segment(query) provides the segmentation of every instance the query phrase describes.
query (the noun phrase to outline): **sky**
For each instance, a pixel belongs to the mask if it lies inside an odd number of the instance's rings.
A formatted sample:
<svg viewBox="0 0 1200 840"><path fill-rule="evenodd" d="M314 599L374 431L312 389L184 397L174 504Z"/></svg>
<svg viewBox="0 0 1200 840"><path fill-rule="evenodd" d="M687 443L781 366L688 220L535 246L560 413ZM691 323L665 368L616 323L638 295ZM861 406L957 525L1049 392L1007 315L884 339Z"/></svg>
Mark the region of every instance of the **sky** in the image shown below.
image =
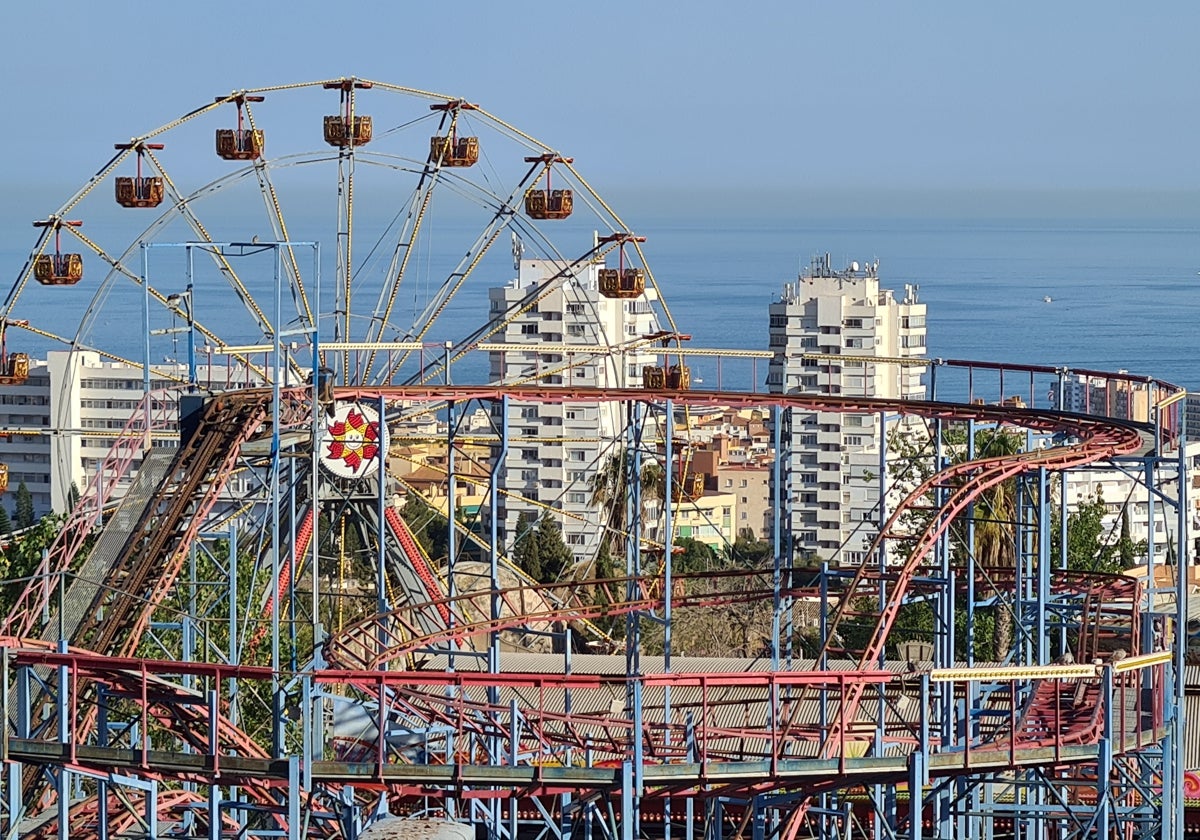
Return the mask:
<svg viewBox="0 0 1200 840"><path fill-rule="evenodd" d="M79 185L111 152L111 143L143 132L232 89L353 75L465 97L576 159L595 182L616 191L754 190L791 193L1017 191L1194 191L1200 183L1200 118L1196 90L1200 4L1192 2L922 2L627 2L581 3L503 2L352 3L207 0L201 3L64 0L51 4L9 2L0 11L6 46L0 56L6 130L0 133L0 185L12 198L45 181Z"/></svg>

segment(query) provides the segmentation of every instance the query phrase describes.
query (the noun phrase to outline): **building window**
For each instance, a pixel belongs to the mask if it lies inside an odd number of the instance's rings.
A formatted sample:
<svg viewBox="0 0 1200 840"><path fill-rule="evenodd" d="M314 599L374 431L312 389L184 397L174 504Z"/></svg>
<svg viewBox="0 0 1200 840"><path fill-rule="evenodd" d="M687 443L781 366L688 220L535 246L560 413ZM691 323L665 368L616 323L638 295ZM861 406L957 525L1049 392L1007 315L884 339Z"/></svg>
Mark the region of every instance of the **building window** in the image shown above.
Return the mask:
<svg viewBox="0 0 1200 840"><path fill-rule="evenodd" d="M575 533L566 534L566 545L585 545L585 537L583 534Z"/></svg>
<svg viewBox="0 0 1200 840"><path fill-rule="evenodd" d="M538 325L533 323L521 324L521 335L532 336L538 334Z"/></svg>
<svg viewBox="0 0 1200 840"><path fill-rule="evenodd" d="M568 303L566 306L566 313L572 315L580 315L584 314L584 304L580 303Z"/></svg>
<svg viewBox="0 0 1200 840"><path fill-rule="evenodd" d="M568 502L572 504L582 504L586 503L586 494L583 492L573 491L568 493Z"/></svg>
<svg viewBox="0 0 1200 840"><path fill-rule="evenodd" d="M586 461L586 450L572 449L569 454L569 460L576 462L582 462Z"/></svg>

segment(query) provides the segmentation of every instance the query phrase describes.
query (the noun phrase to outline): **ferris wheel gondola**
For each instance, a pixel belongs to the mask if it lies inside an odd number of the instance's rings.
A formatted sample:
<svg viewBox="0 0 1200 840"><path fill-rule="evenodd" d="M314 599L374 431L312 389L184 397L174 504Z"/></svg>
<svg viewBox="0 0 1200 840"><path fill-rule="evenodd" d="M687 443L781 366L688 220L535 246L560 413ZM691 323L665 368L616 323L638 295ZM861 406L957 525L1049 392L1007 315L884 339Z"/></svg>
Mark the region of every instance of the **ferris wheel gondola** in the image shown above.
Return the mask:
<svg viewBox="0 0 1200 840"><path fill-rule="evenodd" d="M237 109L237 127L233 129L217 129L215 135L216 154L223 159L234 161L248 161L257 160L262 154L265 147L265 133L259 129L244 127L244 109L247 102L264 102L266 97L259 95L240 94L232 97L217 97L216 102L233 102Z"/></svg>
<svg viewBox="0 0 1200 840"><path fill-rule="evenodd" d="M34 276L38 283L49 286L66 285L74 285L83 279L83 261L81 253L61 253L61 230L64 225L70 228L77 228L83 225L82 221L61 219L55 216L49 219L32 222L34 226L53 229L54 235L54 254L38 254L34 261Z"/></svg>
<svg viewBox="0 0 1200 840"><path fill-rule="evenodd" d="M373 133L372 117L355 113L355 90L370 89L373 83L352 79L344 79L324 83L325 89L335 89L340 91L341 113L324 117L324 140L330 145L340 148L360 146L366 145L372 139Z"/></svg>
<svg viewBox="0 0 1200 840"><path fill-rule="evenodd" d="M166 144L134 141L129 143L114 144L114 148L121 151L130 150L134 151L136 159L136 173L134 177L121 176L114 179L116 202L122 206L129 208L154 208L161 204L164 196L164 185L163 178L157 175L151 176L143 176L143 158L148 150L162 150Z"/></svg>

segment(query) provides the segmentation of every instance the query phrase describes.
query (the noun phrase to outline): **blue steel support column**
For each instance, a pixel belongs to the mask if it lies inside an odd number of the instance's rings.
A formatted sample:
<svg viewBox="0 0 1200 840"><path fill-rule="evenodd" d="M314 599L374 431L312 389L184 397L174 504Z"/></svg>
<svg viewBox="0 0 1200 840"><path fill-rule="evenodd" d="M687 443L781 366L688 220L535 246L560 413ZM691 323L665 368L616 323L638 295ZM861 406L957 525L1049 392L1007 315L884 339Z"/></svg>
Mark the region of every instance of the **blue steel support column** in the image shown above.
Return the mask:
<svg viewBox="0 0 1200 840"><path fill-rule="evenodd" d="M228 562L230 611L229 624L229 663L238 664L237 656L239 649L237 631L238 626L236 606L238 602L238 546L236 529L231 528L228 535L229 547L229 558ZM235 725L240 725L239 702L239 686L237 678L232 676L229 680L229 712L230 722Z"/></svg>
<svg viewBox="0 0 1200 840"><path fill-rule="evenodd" d="M1179 416L1177 443L1178 449L1177 472L1178 482L1177 519L1177 540L1175 590L1176 615L1174 621L1174 682L1172 695L1163 699L1171 715L1170 736L1163 762L1170 765L1173 777L1170 791L1166 790L1164 778L1163 809L1170 809L1170 820L1166 822L1171 831L1163 836L1182 837L1185 829L1184 812L1183 777L1185 762L1185 731L1184 727L1185 675L1187 637L1189 558L1192 547L1187 538L1190 506L1188 495L1189 480L1187 466L1185 422Z"/></svg>
<svg viewBox="0 0 1200 840"><path fill-rule="evenodd" d="M187 282L184 300L186 306L187 330L188 381L190 391L194 391L198 383L195 347L195 321L192 295L194 290L193 277L194 249L189 246L186 250L186 278ZM208 376L211 381L211 368Z"/></svg>
<svg viewBox="0 0 1200 840"><path fill-rule="evenodd" d="M457 594L455 582L455 566L457 547L455 496L455 445L456 403L450 400L447 404L447 573L446 577L447 595L450 603L448 624L452 629L455 623L454 617L453 600ZM455 795L449 795L445 801L446 813L449 819L454 820L458 818L458 803ZM453 731L447 735L446 752L447 763L452 763L457 749ZM448 665L447 670L452 672L456 669L454 653L456 647L452 642L448 651ZM456 690L452 687L448 687L447 692L453 695Z"/></svg>
<svg viewBox="0 0 1200 840"><path fill-rule="evenodd" d="M1102 670L1102 688L1100 701L1103 705L1103 728L1098 748L1096 794L1097 809L1096 820L1097 836L1101 838L1109 837L1110 831L1109 826L1111 817L1110 804L1110 789L1113 770L1113 740L1114 736L1113 717L1113 670L1111 666L1105 666Z"/></svg>
<svg viewBox="0 0 1200 840"><path fill-rule="evenodd" d="M773 606L771 648L771 666L774 671L780 670L781 658L782 600L781 596L782 578L782 526L783 506L781 502L787 490L783 485L783 478L781 444L782 437L781 416L782 409L777 405L772 407L772 444L775 454L775 459L772 465L771 500L772 522L773 578L774 601ZM778 691L773 687L773 694L770 712L773 729L777 721Z"/></svg>
<svg viewBox="0 0 1200 840"><path fill-rule="evenodd" d="M1058 560L1060 570L1066 571L1068 567L1068 540L1067 527L1069 515L1068 507L1069 489L1069 471L1059 471L1060 482L1059 509L1059 542L1060 548ZM1067 652L1069 644L1066 628L1062 627L1059 634L1058 652L1060 656Z"/></svg>
<svg viewBox="0 0 1200 840"><path fill-rule="evenodd" d="M673 558L673 529L670 478L674 428L673 401L668 399L665 404L664 436L665 440L665 461L668 466L664 473L664 606L663 615L664 637L664 673L671 673L672 641L672 612L673 590L672 574ZM664 721L666 728L664 735L666 745L670 747L671 699L671 686L666 684L663 688L664 694ZM671 840L671 798L668 794L663 801L663 840Z"/></svg>
<svg viewBox="0 0 1200 840"><path fill-rule="evenodd" d="M1155 474L1155 458L1152 454L1143 460L1143 485L1147 490L1147 574L1149 583L1147 596L1149 603L1153 603L1158 593L1155 559L1157 548L1157 541L1155 537L1156 514ZM1186 609L1182 612L1186 617Z"/></svg>
<svg viewBox="0 0 1200 840"><path fill-rule="evenodd" d="M772 444L775 454L772 470L771 492L773 563L773 603L771 649L771 670L778 672L781 666L781 640L783 601L781 591L783 583L782 531L783 506L780 501L789 493L783 483L782 452L781 406L775 405L772 409ZM780 728L780 699L778 685L772 681L769 711L769 723L772 733ZM822 608L821 615L823 621L825 612Z"/></svg>
<svg viewBox="0 0 1200 840"><path fill-rule="evenodd" d="M910 840L922 840L922 822L924 807L924 788L927 783L928 773L926 755L921 748L910 753L908 770L909 804ZM939 831L939 826L947 826L944 814L941 819L935 825L935 830L939 833L932 836L949 836Z"/></svg>
<svg viewBox="0 0 1200 840"><path fill-rule="evenodd" d="M311 608L313 619L314 648L319 651L324 640L323 624L321 620L319 594L320 590L319 557L321 500L319 495L320 485L320 454L318 445L312 445L310 455L310 497L313 513L312 530L309 543L310 565ZM311 391L312 409L311 417L313 440L317 440L322 424L322 409L320 404L321 378L320 334L319 319L311 323L312 361L312 387ZM313 243L313 271L315 279L314 299L319 309L321 292L320 255L319 243ZM317 738L316 760L323 758L323 739ZM323 722L323 713L312 722L312 726L321 727ZM316 661L313 667L323 667L323 661Z"/></svg>
<svg viewBox="0 0 1200 840"><path fill-rule="evenodd" d="M1037 602L1038 606L1035 617L1036 664L1043 665L1050 663L1050 640L1048 636L1046 607L1051 601L1050 517L1049 516L1050 504L1048 474L1045 466L1038 469L1038 507L1037 514L1038 530L1037 545L1038 581Z"/></svg>
<svg viewBox="0 0 1200 840"><path fill-rule="evenodd" d="M146 793L146 812L147 840L157 840L159 835L158 826L158 781L152 778L149 782L149 787Z"/></svg>
<svg viewBox="0 0 1200 840"><path fill-rule="evenodd" d="M877 521L879 531L882 532L886 524L888 515L887 500L887 441L886 437L887 423L886 411L878 414L879 426L878 495L879 500ZM887 562L885 540L879 540L878 561L881 571L886 568Z"/></svg>
<svg viewBox="0 0 1200 840"><path fill-rule="evenodd" d="M633 729L633 800L630 804L635 836L641 836L640 811L640 794L643 789L644 751L643 733L644 729L643 688L640 665L640 640L641 618L639 611L629 613L632 623L631 631L627 635L632 642L632 651L627 645L627 676L630 680L631 702L630 717ZM641 575L641 554L642 498L641 476L644 412L642 403L634 402L630 414L630 448L627 453L627 461L631 473L627 485L628 512L627 565L633 575Z"/></svg>
<svg viewBox="0 0 1200 840"><path fill-rule="evenodd" d="M64 746L70 743L69 723L67 708L67 699L72 690L68 677L68 668L60 665L57 669L58 689L55 701L58 731L58 742ZM71 775L64 764L57 767L56 789L59 837L63 840L69 840L70 836L69 814L70 804L70 785ZM67 644L60 634L57 649L59 653L67 653ZM64 602L60 594L58 613L62 614ZM145 737L143 732L140 737Z"/></svg>
<svg viewBox="0 0 1200 840"><path fill-rule="evenodd" d="M209 788L208 799L209 822L208 829L208 840L222 840L222 802L219 781L214 781Z"/></svg>
<svg viewBox="0 0 1200 840"><path fill-rule="evenodd" d="M387 500L386 496L387 472L387 453L384 446L378 446L376 456L378 461L377 484L377 494L376 539L377 543L376 576L377 597L376 616L386 616L391 612L386 592L386 562L385 539ZM389 645L387 633L381 620L377 627L377 643L381 661L379 670L388 670L386 658L382 655ZM380 440L386 439L386 405L384 397L380 394L376 408L380 430Z"/></svg>
<svg viewBox="0 0 1200 840"><path fill-rule="evenodd" d="M489 617L494 622L499 621L501 606L498 558L499 548L499 497L500 472L504 467L507 458L509 438L509 407L508 394L503 394L500 399L500 414L499 445L489 478L490 521L489 577L491 593L489 600ZM488 635L487 665L489 674L500 674L500 635L498 630L492 629ZM493 713L492 718L493 735L489 746L490 760L497 765L502 763L499 713ZM488 837L493 840L499 837L502 818L502 801L495 797L491 802L491 823L488 827ZM491 708L499 709L500 693L497 684L488 687L488 703ZM516 820L516 797L509 797L510 820L515 827ZM510 718L515 735L515 708Z"/></svg>
<svg viewBox="0 0 1200 840"><path fill-rule="evenodd" d="M455 614L452 606L456 591L454 571L457 542L457 535L455 525L455 501L454 497L455 483L454 474L456 466L454 455L455 441L456 403L450 400L447 404L447 531L447 574L446 579L447 595L450 600L449 619L449 629L453 629L455 622ZM455 652L456 646L451 644L448 651L448 670L455 671Z"/></svg>
<svg viewBox="0 0 1200 840"><path fill-rule="evenodd" d="M287 840L301 840L301 812L300 803L302 792L300 783L299 760L298 756L292 754L288 759L288 811ZM379 737L384 737L382 732Z"/></svg>
<svg viewBox="0 0 1200 840"><path fill-rule="evenodd" d="M104 780L100 780L97 785L97 812L98 840L108 840L109 835L108 828L109 819L108 800L108 783Z"/></svg>
<svg viewBox="0 0 1200 840"><path fill-rule="evenodd" d="M956 713L954 692L950 683L940 683L938 687L939 710L938 719L939 727L938 738L941 748L952 746L958 733L967 738L970 734L970 719L969 711L975 700L973 683L968 683L967 696L965 700L966 709L960 720ZM967 569L969 593L973 593L974 570L973 505L968 507L967 539ZM943 421L939 418L933 423L935 468L941 470L946 464ZM967 421L967 457L970 461L974 456L975 427L973 421ZM967 627L969 647L973 647L974 621L974 601L968 604ZM935 489L935 506L939 508L946 502L946 490L940 487ZM939 659L947 654L943 646L935 646L935 655ZM936 661L938 667L954 667L953 661Z"/></svg>
<svg viewBox="0 0 1200 840"><path fill-rule="evenodd" d="M793 413L791 408L783 409L781 413L777 407L776 412L781 429L775 454L777 464L782 460L782 467L779 472L779 506L774 511L779 523L777 555L781 558L786 573L787 586L795 586L792 578L795 562L793 519L792 445L794 440ZM790 666L794 653L793 638L794 634L792 600L789 596L783 610L783 659Z"/></svg>
<svg viewBox="0 0 1200 840"><path fill-rule="evenodd" d="M143 296L142 316L143 320L143 373L144 393L149 394L151 387L151 375L150 371L151 357L150 337L149 272L149 244L144 242L140 244L142 260L142 274L141 281ZM151 426L151 403L147 400L146 407L146 424L147 446L149 443L149 430Z"/></svg>
<svg viewBox="0 0 1200 840"><path fill-rule="evenodd" d="M634 801L635 793L634 770L629 760L624 760L621 766L621 822L619 829L621 840L636 840L641 836L635 825L635 812Z"/></svg>
<svg viewBox="0 0 1200 840"><path fill-rule="evenodd" d="M281 560L279 551L281 506L280 490L281 470L279 423L282 380L284 374L281 355L282 294L280 256L278 246L272 246L274 274L274 324L272 332L272 389L270 466L269 470L271 522L271 590L278 601ZM271 616L271 648L273 729L272 754L273 758L281 758L285 752L283 688L279 678L280 662L280 610L277 605Z"/></svg>
<svg viewBox="0 0 1200 840"><path fill-rule="evenodd" d="M0 761L3 765L5 804L8 828L15 826L20 815L22 787L21 778L21 765L9 760L9 730L8 721L18 721L21 714L19 704L14 704L10 676L10 656L8 646L2 646L0 651L0 704L3 708L3 719L5 723L0 732ZM17 736L21 735L18 728Z"/></svg>

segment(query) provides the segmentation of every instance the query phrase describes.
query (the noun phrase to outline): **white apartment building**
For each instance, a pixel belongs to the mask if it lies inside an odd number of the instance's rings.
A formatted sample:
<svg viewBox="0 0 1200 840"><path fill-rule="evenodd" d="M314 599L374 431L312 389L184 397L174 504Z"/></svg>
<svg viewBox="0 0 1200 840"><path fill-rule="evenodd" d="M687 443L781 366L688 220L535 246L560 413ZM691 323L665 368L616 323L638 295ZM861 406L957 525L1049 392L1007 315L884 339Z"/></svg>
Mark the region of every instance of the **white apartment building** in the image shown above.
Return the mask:
<svg viewBox="0 0 1200 840"><path fill-rule="evenodd" d="M1049 392L1049 402L1052 407L1058 407L1060 391L1062 396L1062 410L1146 422L1150 420L1150 407L1155 399L1150 382L1135 382L1113 379L1099 375L1071 373L1062 378L1060 387Z"/></svg>
<svg viewBox="0 0 1200 840"><path fill-rule="evenodd" d="M922 378L928 366L895 361L925 357L926 306L917 299L917 286L907 285L900 300L889 289L880 289L877 263L851 263L845 270L833 270L828 254L814 260L795 282L786 284L778 301L770 304L769 343L774 355L769 365L768 386L773 393L795 392L902 399L923 399L927 393ZM796 551L845 565L863 561L866 546L878 531L879 511L880 438L895 420L888 420L882 430L880 415L818 412L792 415L791 455L784 469L792 506L792 537Z"/></svg>
<svg viewBox="0 0 1200 840"><path fill-rule="evenodd" d="M2 502L12 511L12 495L23 481L30 492L37 515L66 511L72 483L82 492L111 451L113 444L143 400L145 382L142 368L105 360L92 351L50 351L46 360L31 360L29 377L20 385L0 385L0 462L9 467L9 498ZM220 390L254 384L244 374L224 365L200 366L196 372L200 381ZM187 365L171 363L158 365L150 386L154 390L177 387L187 378ZM177 447L176 436L155 436L153 446ZM166 405L171 420L176 421L177 404L172 399ZM123 483L128 484L141 459L135 459Z"/></svg>
<svg viewBox="0 0 1200 840"><path fill-rule="evenodd" d="M1122 469L1100 466L1073 469L1063 474L1068 512L1074 512L1080 504L1101 498L1105 504L1104 542L1115 544L1121 533L1123 521L1128 522L1130 536L1134 542L1146 541L1150 557L1139 558L1139 564L1150 560L1158 567L1167 562L1170 554L1178 554L1181 544L1194 553L1200 546L1200 443L1186 444L1186 476L1189 507L1183 540L1179 538L1178 516L1174 506L1165 501L1178 499L1177 479L1170 472L1152 492L1147 488L1144 478L1137 469Z"/></svg>
<svg viewBox="0 0 1200 840"><path fill-rule="evenodd" d="M641 387L643 367L657 365L657 355L641 339L659 330L652 305L657 296L652 288L635 297L622 299L603 296L598 285L600 263L577 264L568 278L559 277L568 267L549 260L521 259L515 280L489 291L491 324L503 324L490 341L512 347L490 352L490 379L498 383L520 383L570 387ZM591 502L592 479L605 460L617 451L625 427L621 405L571 402L563 404L511 404L508 419L510 440L502 471L501 520L498 525L503 545L511 544L521 512L530 520L542 517L545 505L564 511L560 519L564 539L580 562L595 555L603 531L597 525L599 514Z"/></svg>

